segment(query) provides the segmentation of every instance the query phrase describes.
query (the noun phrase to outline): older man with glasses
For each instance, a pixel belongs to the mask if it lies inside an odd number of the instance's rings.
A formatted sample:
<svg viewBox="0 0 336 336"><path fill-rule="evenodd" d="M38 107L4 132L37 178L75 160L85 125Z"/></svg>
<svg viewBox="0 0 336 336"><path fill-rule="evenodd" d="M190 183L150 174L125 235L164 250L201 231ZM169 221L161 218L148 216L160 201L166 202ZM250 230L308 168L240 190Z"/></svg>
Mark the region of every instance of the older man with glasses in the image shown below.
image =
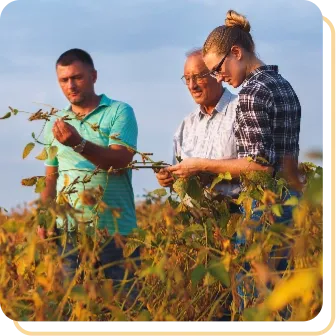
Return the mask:
<svg viewBox="0 0 336 336"><path fill-rule="evenodd" d="M182 159L189 158L202 158L213 159L236 158L237 154L236 142L233 129L233 123L235 119L237 102L237 96L232 93L214 78L210 74L203 60L201 49L188 52L184 68L184 74L181 79L188 89L195 103L198 104L197 108L184 119L178 128L174 136L173 142L174 146L174 156L173 163L177 163L177 156ZM230 183L224 182L215 187L222 195L236 197L239 192L239 183ZM164 187L168 187L172 185L173 181L172 175L165 169L161 169L156 175L159 184ZM233 203L231 211L238 212L237 207ZM206 173L201 175L206 176Z"/></svg>

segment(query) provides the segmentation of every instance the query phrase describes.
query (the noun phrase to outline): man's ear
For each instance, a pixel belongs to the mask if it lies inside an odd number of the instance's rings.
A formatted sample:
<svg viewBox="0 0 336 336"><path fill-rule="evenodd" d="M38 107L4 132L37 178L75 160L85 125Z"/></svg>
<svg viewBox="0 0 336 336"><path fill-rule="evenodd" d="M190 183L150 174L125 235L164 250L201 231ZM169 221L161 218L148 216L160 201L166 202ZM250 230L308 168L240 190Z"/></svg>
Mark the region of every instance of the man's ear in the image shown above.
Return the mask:
<svg viewBox="0 0 336 336"><path fill-rule="evenodd" d="M234 56L237 60L240 60L242 57L242 49L238 46L234 45L233 47L232 45L231 51Z"/></svg>
<svg viewBox="0 0 336 336"><path fill-rule="evenodd" d="M92 75L93 83L96 83L97 79L97 70L93 69L92 71Z"/></svg>

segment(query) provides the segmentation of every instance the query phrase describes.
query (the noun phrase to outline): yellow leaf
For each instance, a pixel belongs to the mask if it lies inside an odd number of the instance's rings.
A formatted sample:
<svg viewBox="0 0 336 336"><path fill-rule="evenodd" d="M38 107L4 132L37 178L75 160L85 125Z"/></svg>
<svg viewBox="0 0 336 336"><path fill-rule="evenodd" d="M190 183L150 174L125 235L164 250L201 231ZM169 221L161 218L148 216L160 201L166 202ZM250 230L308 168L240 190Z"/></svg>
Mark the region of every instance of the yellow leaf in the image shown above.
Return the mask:
<svg viewBox="0 0 336 336"><path fill-rule="evenodd" d="M35 305L37 308L41 308L43 306L43 302L38 294L39 293L34 292L32 295L32 297L34 301Z"/></svg>
<svg viewBox="0 0 336 336"><path fill-rule="evenodd" d="M319 275L322 279L323 275L323 258L321 255L318 266Z"/></svg>
<svg viewBox="0 0 336 336"><path fill-rule="evenodd" d="M38 156L34 157L39 160L46 160L48 158L48 154L45 148L44 147L42 151Z"/></svg>
<svg viewBox="0 0 336 336"><path fill-rule="evenodd" d="M56 146L51 146L49 149L49 157L52 161L55 158L58 152L58 147Z"/></svg>
<svg viewBox="0 0 336 336"><path fill-rule="evenodd" d="M68 174L64 174L64 186L68 186L70 183L70 179Z"/></svg>
<svg viewBox="0 0 336 336"><path fill-rule="evenodd" d="M36 183L35 191L36 193L40 193L45 189L46 185L46 177L39 177Z"/></svg>
<svg viewBox="0 0 336 336"><path fill-rule="evenodd" d="M232 258L230 254L228 252L223 259L222 257L222 262L227 272L229 272L230 268L231 260Z"/></svg>
<svg viewBox="0 0 336 336"><path fill-rule="evenodd" d="M23 157L24 160L29 154L35 146L35 144L31 142L32 143L29 143L25 146L22 157Z"/></svg>
<svg viewBox="0 0 336 336"><path fill-rule="evenodd" d="M50 281L45 277L41 276L37 276L36 279L36 281L44 287L47 289L45 290L49 290L51 289L52 281Z"/></svg>
<svg viewBox="0 0 336 336"><path fill-rule="evenodd" d="M278 284L270 295L265 301L265 304L267 308L273 311L277 311L284 307L292 301L297 298L301 298L307 295L307 291L311 291L317 286L318 277L315 270L313 271L302 271L295 274L290 279L282 281Z"/></svg>

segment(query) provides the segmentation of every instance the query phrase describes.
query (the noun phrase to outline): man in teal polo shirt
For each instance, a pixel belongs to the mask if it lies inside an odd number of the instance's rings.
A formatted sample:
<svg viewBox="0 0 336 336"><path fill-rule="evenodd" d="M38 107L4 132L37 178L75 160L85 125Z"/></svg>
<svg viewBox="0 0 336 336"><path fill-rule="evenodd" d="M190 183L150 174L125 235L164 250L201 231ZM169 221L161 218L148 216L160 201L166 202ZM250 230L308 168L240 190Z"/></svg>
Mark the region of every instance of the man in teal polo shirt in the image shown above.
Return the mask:
<svg viewBox="0 0 336 336"><path fill-rule="evenodd" d="M104 95L96 95L94 85L97 79L97 74L91 56L86 52L80 49L71 49L62 54L56 62L56 69L58 81L63 92L71 104L68 108L57 112L57 116L48 122L45 128L45 144L57 146L58 150L55 159L46 159L46 187L41 195L42 202L46 202L50 199L54 199L67 184L73 182L78 176L81 181L85 175L90 175L97 167L104 171L93 176L87 184L76 184L77 193L69 195L69 202L82 212L76 217L77 221L102 229L106 228L111 235L117 232L123 235L129 234L136 225L134 197L131 179L131 171L127 170L117 174L108 174L107 170L111 167L115 169L126 167L132 160L134 153L129 148L136 148L138 128L132 107L125 103L111 99ZM105 190L102 200L109 208L104 212L99 214L98 222L94 220L93 210L91 206L82 203L80 198L76 200L81 192L88 189L100 186ZM122 257L122 251L116 247L113 241L103 249L99 259L103 265L116 261ZM76 223L69 218L67 222L58 217L57 222L58 233L66 230L72 232L76 230ZM78 255L70 255L67 261L67 272L74 272L77 266ZM112 267L105 269L105 275L110 278L122 278L123 272ZM63 251L71 250L72 246L67 246ZM111 208L119 210L117 215ZM68 116L65 121L62 117Z"/></svg>

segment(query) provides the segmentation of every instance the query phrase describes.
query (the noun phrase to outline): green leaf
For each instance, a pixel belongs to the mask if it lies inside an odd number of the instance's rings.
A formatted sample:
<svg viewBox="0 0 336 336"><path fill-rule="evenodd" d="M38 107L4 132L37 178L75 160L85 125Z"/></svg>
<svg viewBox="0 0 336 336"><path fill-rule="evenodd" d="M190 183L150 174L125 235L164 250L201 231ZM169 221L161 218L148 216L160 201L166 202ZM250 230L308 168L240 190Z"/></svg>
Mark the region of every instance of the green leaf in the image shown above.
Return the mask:
<svg viewBox="0 0 336 336"><path fill-rule="evenodd" d="M243 314L243 321L265 321L266 318L269 312L266 309L262 308L248 308L244 310L242 316Z"/></svg>
<svg viewBox="0 0 336 336"><path fill-rule="evenodd" d="M201 264L197 266L196 267L192 272L191 275L192 286L195 287L203 278L207 272L206 268L202 265Z"/></svg>
<svg viewBox="0 0 336 336"><path fill-rule="evenodd" d="M202 197L203 193L203 191L199 182L196 177L193 177L188 181L186 191L189 196L193 199L200 201Z"/></svg>
<svg viewBox="0 0 336 336"><path fill-rule="evenodd" d="M160 189L154 189L156 190L152 191L152 194L154 194L158 196L162 197L167 195L166 189L162 188L158 188Z"/></svg>
<svg viewBox="0 0 336 336"><path fill-rule="evenodd" d="M42 151L38 156L34 157L39 160L46 160L48 158L48 154L45 148L44 147Z"/></svg>
<svg viewBox="0 0 336 336"><path fill-rule="evenodd" d="M286 201L284 204L286 206L296 206L299 202L298 203L298 198L294 196L291 197L287 200Z"/></svg>
<svg viewBox="0 0 336 336"><path fill-rule="evenodd" d="M181 178L178 178L173 185L173 188L175 191L179 196L181 200L183 200L186 194L187 184L186 180Z"/></svg>
<svg viewBox="0 0 336 336"><path fill-rule="evenodd" d="M136 319L136 321L150 321L152 318L150 312L147 310L142 310L139 314Z"/></svg>
<svg viewBox="0 0 336 336"><path fill-rule="evenodd" d="M184 230L182 234L182 238L186 239L196 233L200 233L204 232L204 227L202 225L198 224L192 224Z"/></svg>
<svg viewBox="0 0 336 336"><path fill-rule="evenodd" d="M35 144L31 142L32 143L29 143L25 146L22 157L23 157L24 160L29 154L35 146Z"/></svg>
<svg viewBox="0 0 336 336"><path fill-rule="evenodd" d="M1 119L6 119L10 117L11 116L11 112L6 113L3 117L0 118Z"/></svg>
<svg viewBox="0 0 336 336"><path fill-rule="evenodd" d="M141 241L136 241L129 239L125 245L123 249L123 256L126 258L130 256L139 246L143 244Z"/></svg>
<svg viewBox="0 0 336 336"><path fill-rule="evenodd" d="M232 180L232 177L230 173L228 172L224 173L220 173L213 181L210 187L210 191L212 191L215 186L223 180Z"/></svg>
<svg viewBox="0 0 336 336"><path fill-rule="evenodd" d="M35 192L37 193L41 193L44 189L46 186L46 179L45 177L42 177L38 178L38 179L36 183Z"/></svg>
<svg viewBox="0 0 336 336"><path fill-rule="evenodd" d="M69 296L72 300L77 301L85 301L85 300L87 297L87 293L85 291L84 287L81 285L77 285L73 287L71 292Z"/></svg>
<svg viewBox="0 0 336 336"><path fill-rule="evenodd" d="M17 110L19 109L14 109L13 112L14 115L17 115L19 111Z"/></svg>
<svg viewBox="0 0 336 336"><path fill-rule="evenodd" d="M177 201L173 200L171 196L169 196L166 202L168 202L173 209L176 209L180 203Z"/></svg>
<svg viewBox="0 0 336 336"><path fill-rule="evenodd" d="M221 282L224 286L229 287L230 285L230 278L229 274L226 270L224 264L215 260L212 260L209 265L208 271L213 277Z"/></svg>
<svg viewBox="0 0 336 336"><path fill-rule="evenodd" d="M246 192L241 192L236 202L237 205L241 205L244 200L249 197Z"/></svg>
<svg viewBox="0 0 336 336"><path fill-rule="evenodd" d="M284 232L288 230L288 227L286 225L282 224L274 223L276 224L272 224L269 228L269 230L276 233L280 233Z"/></svg>
<svg viewBox="0 0 336 336"><path fill-rule="evenodd" d="M281 217L283 213L283 209L281 205L277 204L273 204L275 205L272 205L271 209L274 214L278 217Z"/></svg>
<svg viewBox="0 0 336 336"><path fill-rule="evenodd" d="M49 154L49 159L52 160L55 158L58 152L58 147L56 146L51 146L49 149L48 153L49 152L48 156Z"/></svg>

